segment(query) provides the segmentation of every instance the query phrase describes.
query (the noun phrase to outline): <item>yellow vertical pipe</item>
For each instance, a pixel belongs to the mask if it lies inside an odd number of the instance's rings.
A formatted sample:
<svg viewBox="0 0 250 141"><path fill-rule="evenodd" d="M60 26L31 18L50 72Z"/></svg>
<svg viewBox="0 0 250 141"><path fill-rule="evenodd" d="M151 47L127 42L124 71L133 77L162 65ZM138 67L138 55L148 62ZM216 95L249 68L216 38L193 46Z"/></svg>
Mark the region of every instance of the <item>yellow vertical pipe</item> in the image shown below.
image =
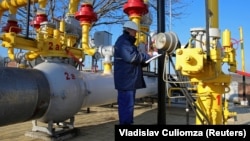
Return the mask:
<svg viewBox="0 0 250 141"><path fill-rule="evenodd" d="M210 112L211 106L211 101L212 103L211 96L212 95L208 95L204 96L201 96L197 97L196 102L195 102L202 111L203 112L206 114L204 115L211 115L211 110ZM204 124L206 124L210 123L211 120L209 116L208 116L208 120L210 121L206 122L205 121L205 117L203 117L203 116L199 110L197 110L197 115L198 115L200 116L200 118L197 117L199 116L197 116L196 117L196 125L202 125L204 121ZM198 85L197 87L198 89L196 90L202 91L204 90L203 87L204 86ZM201 121L200 119L201 118Z"/></svg>
<svg viewBox="0 0 250 141"><path fill-rule="evenodd" d="M129 17L131 21L135 22L138 26L139 31L140 29L141 16L131 16ZM139 44L140 35L139 37L140 33L140 32L137 32L136 36L136 40L135 45L138 46Z"/></svg>
<svg viewBox="0 0 250 141"><path fill-rule="evenodd" d="M244 50L243 37L243 32L242 27L239 28L240 32L240 39L241 47L241 51L242 65L242 71L245 72L245 60L244 62L245 59L244 54Z"/></svg>
<svg viewBox="0 0 250 141"><path fill-rule="evenodd" d="M218 80L220 80L220 78L216 78L216 81L214 82L208 82L204 81L203 85L198 85L197 89L197 93L199 94L205 94L203 93L209 94L205 97L202 97L202 95L201 96L197 98L197 104L202 110L205 113L206 117L202 117L202 116L200 117L204 120L206 118L208 121L209 119L208 124L215 125L222 125L223 123L223 119L222 114L223 116L222 103L222 94L225 90L225 86L220 83L220 82L215 82ZM208 0L208 8L211 13L210 17L209 18L209 28L218 28L218 0ZM221 73L221 60L219 54L220 56L220 50L215 48L211 50L211 54L214 55L213 60L215 64L211 63L212 64L206 63L206 65L209 65L204 67L208 68L212 68L207 71L211 71L211 75L213 76ZM201 124L201 122L197 116L196 123L197 124ZM210 43L215 44L218 41L214 40ZM214 72L214 67L216 68L215 71L217 72ZM222 76L218 75L218 77Z"/></svg>
<svg viewBox="0 0 250 141"><path fill-rule="evenodd" d="M44 9L45 8L47 4L47 0L38 0L39 6L40 8ZM33 1L32 0L32 2L33 2Z"/></svg>
<svg viewBox="0 0 250 141"><path fill-rule="evenodd" d="M225 88L222 86L221 86L218 88L213 88L216 89L217 89L218 92L214 93L212 93L212 102L211 117L212 125L222 125L223 123L223 119L222 114L223 116L223 111L222 106L223 108L222 97L222 93L223 93ZM220 89L221 89L223 90L219 90L220 87ZM213 86L216 87L218 86Z"/></svg>
<svg viewBox="0 0 250 141"><path fill-rule="evenodd" d="M210 10L212 15L209 16L211 16L210 21L210 28L218 28L219 27L218 24L219 26L218 22L219 24L218 17L218 0L208 0L208 6Z"/></svg>
<svg viewBox="0 0 250 141"><path fill-rule="evenodd" d="M148 41L147 36L148 35L144 34L149 32L149 30L148 26L144 25L141 25L140 31L145 32L143 33L139 33L140 38L139 41L141 43L147 44Z"/></svg>
<svg viewBox="0 0 250 141"><path fill-rule="evenodd" d="M60 32L64 33L65 31L65 25L66 27L65 23L66 24L64 20L61 20L60 23L60 27L59 28Z"/></svg>
<svg viewBox="0 0 250 141"><path fill-rule="evenodd" d="M86 51L88 48L89 41L88 43L89 35L90 23L83 23L82 26L82 48L84 51L84 52L88 54Z"/></svg>
<svg viewBox="0 0 250 141"><path fill-rule="evenodd" d="M231 32L227 29L225 29L225 30L222 35L223 35L222 38L222 46L225 47L231 47Z"/></svg>
<svg viewBox="0 0 250 141"><path fill-rule="evenodd" d="M52 33L54 39L59 40L60 40L60 31L58 29L54 29L53 31L53 35Z"/></svg>
<svg viewBox="0 0 250 141"><path fill-rule="evenodd" d="M146 36L143 32L143 34L140 34L139 37L140 37L139 42L142 42L146 44L148 42L149 42L147 38L147 34ZM149 31L149 25L139 25L141 26L140 29L142 31L146 33L150 32ZM147 6L148 4L148 0L144 0L144 2Z"/></svg>
<svg viewBox="0 0 250 141"><path fill-rule="evenodd" d="M197 86L198 94L206 92L208 94L206 95L197 97L196 103L205 114L206 116L207 114L207 119L208 119L210 124L213 125L222 125L223 123L223 116L222 118L223 112L222 105L223 107L222 99L222 95L220 94L224 93L225 88L224 86L216 85L215 85L211 83L206 86L199 85ZM202 123L198 117L196 117L196 124L198 125L202 124ZM205 117L204 117L201 115L200 115L203 121ZM198 113L200 112L198 111L197 111ZM206 122L205 124L207 124Z"/></svg>
<svg viewBox="0 0 250 141"><path fill-rule="evenodd" d="M69 4L69 8L68 15L74 15L78 8L78 3L79 5L80 0L70 0Z"/></svg>
<svg viewBox="0 0 250 141"><path fill-rule="evenodd" d="M11 59L9 60L14 60L15 58L14 52L14 48L12 47L10 48L8 48L8 57Z"/></svg>
<svg viewBox="0 0 250 141"><path fill-rule="evenodd" d="M211 115L211 124L214 125L222 125L223 123L223 119L222 114L223 116L222 103L222 94L224 93L225 87L226 86L219 85L215 85L215 83L209 83L209 85L208 85L211 90L212 98ZM219 28L219 21L218 14L219 16L218 9L218 0L209 0L208 6L212 13L210 21L210 28ZM218 73L222 72L221 71L221 62L220 60L219 62L220 58L216 64L217 72ZM218 53L219 50L215 51ZM219 55L218 58L220 57Z"/></svg>
<svg viewBox="0 0 250 141"><path fill-rule="evenodd" d="M72 34L68 34L67 37L66 41L67 39L67 46L70 47L76 47L73 45L75 45L77 38L77 36Z"/></svg>
<svg viewBox="0 0 250 141"><path fill-rule="evenodd" d="M11 1L6 1L6 5L8 6L10 14L16 14L17 12L17 7L14 7L11 3Z"/></svg>
<svg viewBox="0 0 250 141"><path fill-rule="evenodd" d="M90 48L89 45L89 32L91 24L86 22L85 23L81 23L82 29L82 48L85 54L87 54L91 56L93 56L96 51L94 48Z"/></svg>
<svg viewBox="0 0 250 141"><path fill-rule="evenodd" d="M112 72L112 63L104 63L104 67L103 74L111 74Z"/></svg>

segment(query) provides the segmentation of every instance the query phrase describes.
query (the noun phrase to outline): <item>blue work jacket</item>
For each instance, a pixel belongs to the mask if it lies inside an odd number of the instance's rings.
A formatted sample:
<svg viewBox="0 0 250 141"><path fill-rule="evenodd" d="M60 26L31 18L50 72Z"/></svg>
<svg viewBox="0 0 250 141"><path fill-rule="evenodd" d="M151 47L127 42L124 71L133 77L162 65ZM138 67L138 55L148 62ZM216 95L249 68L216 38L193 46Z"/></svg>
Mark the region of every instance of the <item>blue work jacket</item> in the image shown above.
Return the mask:
<svg viewBox="0 0 250 141"><path fill-rule="evenodd" d="M122 35L118 37L117 41L115 42L114 49L114 79L115 89L120 90L134 90L142 88L145 88L146 86L143 76L142 66L146 60L148 60L150 57L147 53L139 52L134 44L136 40L136 38L130 35L129 34L128 32L124 31Z"/></svg>

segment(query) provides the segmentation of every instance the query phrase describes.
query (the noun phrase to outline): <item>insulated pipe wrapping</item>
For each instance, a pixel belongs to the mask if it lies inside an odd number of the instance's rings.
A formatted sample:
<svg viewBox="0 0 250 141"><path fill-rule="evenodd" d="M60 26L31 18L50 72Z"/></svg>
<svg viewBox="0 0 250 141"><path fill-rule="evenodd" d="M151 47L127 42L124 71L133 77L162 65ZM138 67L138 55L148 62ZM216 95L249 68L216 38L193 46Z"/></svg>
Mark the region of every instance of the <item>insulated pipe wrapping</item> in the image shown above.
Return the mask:
<svg viewBox="0 0 250 141"><path fill-rule="evenodd" d="M23 122L34 119L40 118L46 111L48 107L50 99L50 91L49 84L46 78L42 72L38 70L30 69L6 68L0 68L0 126Z"/></svg>

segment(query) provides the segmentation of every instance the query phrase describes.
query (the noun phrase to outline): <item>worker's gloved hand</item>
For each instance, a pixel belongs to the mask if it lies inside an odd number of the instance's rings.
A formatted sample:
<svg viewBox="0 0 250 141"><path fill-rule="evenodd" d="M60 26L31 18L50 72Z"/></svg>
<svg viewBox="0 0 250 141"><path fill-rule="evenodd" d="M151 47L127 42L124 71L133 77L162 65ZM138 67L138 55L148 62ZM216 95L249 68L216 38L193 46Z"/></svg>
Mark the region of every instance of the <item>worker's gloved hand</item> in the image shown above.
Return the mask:
<svg viewBox="0 0 250 141"><path fill-rule="evenodd" d="M150 51L146 53L151 57L155 56L154 55L153 52Z"/></svg>
<svg viewBox="0 0 250 141"><path fill-rule="evenodd" d="M154 51L152 52L152 56L154 56L158 55L158 52Z"/></svg>

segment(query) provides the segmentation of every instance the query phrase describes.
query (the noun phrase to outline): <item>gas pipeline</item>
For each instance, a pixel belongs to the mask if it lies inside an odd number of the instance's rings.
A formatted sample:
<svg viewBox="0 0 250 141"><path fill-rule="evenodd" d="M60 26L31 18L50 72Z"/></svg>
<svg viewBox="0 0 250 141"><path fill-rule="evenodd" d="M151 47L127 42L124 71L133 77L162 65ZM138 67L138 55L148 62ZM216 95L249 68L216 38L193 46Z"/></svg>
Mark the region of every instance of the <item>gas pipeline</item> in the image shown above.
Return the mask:
<svg viewBox="0 0 250 141"><path fill-rule="evenodd" d="M7 49L9 59L20 63L17 68L0 67L0 126L3 126L28 121L32 121L32 132L43 132L52 136L56 134L55 125L62 125L66 129L74 130L74 116L81 108L106 104L116 102L116 92L114 88L112 66L113 46L100 44L96 48L90 44L89 33L92 23L98 20L97 14L94 11L91 3L81 3L79 11L77 11L80 0L70 0L68 13L63 20L60 20L58 26L50 22L45 12L45 8L47 4L47 0L34 0L31 2L39 4L39 9L30 24L35 29L36 35L34 38L26 37L21 34L21 30L16 19L17 9L28 5L28 1L24 0L2 0L0 3L0 9L1 17L4 12L8 11L9 15L7 23L3 28L3 32L0 36L2 42L1 46ZM218 0L206 0L208 11L212 12L214 16L207 18L207 28L191 28L190 32L191 37L185 47L181 47L177 34L173 32L155 33L151 34L149 27L151 23L147 23L142 20L149 12L147 3L142 0L129 0L125 3L123 11L128 15L129 19L136 23L141 31L137 36L136 45L145 49L149 49L150 45L157 50L161 50L165 52L164 73L163 78L158 78L155 73L150 73L151 68L147 68L144 77L148 88L138 90L136 98L157 95L157 80L162 79L166 82L166 86L172 86L166 90L166 96L174 89L178 89L183 95L192 109L196 114L196 124L215 125L227 124L227 120L231 117L236 117L236 113L228 110L228 103L223 100L222 94L226 93L231 81L231 76L224 73L221 67L223 63L228 63L230 67L230 72L237 72L236 68L235 51L231 43L230 32L227 28L223 33L223 41L221 46L219 39L221 39L220 32L218 28ZM100 57L104 58L103 66L103 71L97 71L89 72L81 70L84 60L85 62L86 56L96 57ZM176 71L176 77L171 76L167 71L171 62ZM27 62L33 62L34 66L30 69L27 65ZM39 126L38 122L46 123L48 127ZM27 52L22 52L14 53L15 49L25 50ZM176 56L176 62L173 64L172 56ZM104 34L98 38L105 38L108 34Z"/></svg>
<svg viewBox="0 0 250 141"><path fill-rule="evenodd" d="M112 65L113 48L112 45L103 45L101 44L97 47L91 46L89 37L89 33L92 23L97 21L97 15L94 11L91 3L82 3L78 12L79 0L70 0L69 5L69 11L65 18L59 21L59 26L51 22L45 13L45 9L47 2L46 0L32 1L39 5L39 9L30 24L35 30L36 34L35 38L26 37L21 34L21 30L16 19L17 9L24 6L27 6L29 1L23 0L2 0L0 3L0 13L9 12L7 24L3 28L3 32L0 37L2 41L1 46L7 49L9 59L19 63L17 68L5 67L0 67L0 126L8 125L28 121L32 121L32 133L40 132L45 133L51 136L55 136L57 127L66 131L74 129L74 116L82 108L107 104L116 102L116 91L114 88ZM137 45L146 47L149 37L148 29L149 25L140 26L141 22L141 17L148 13L148 5L142 1L128 1L124 6L124 10L131 20L137 23L142 30L142 34L138 34L137 40ZM138 90L136 98L151 96L157 94L157 75L154 73L144 75L147 86L147 88ZM104 58L103 67L104 65L104 71L92 72L85 71L81 69L85 60L86 56L96 57L100 57ZM104 38L109 34L101 34L100 38ZM34 63L32 67L27 66L28 62ZM45 127L38 124L39 122L46 123ZM24 52L15 52L14 49L19 49Z"/></svg>

